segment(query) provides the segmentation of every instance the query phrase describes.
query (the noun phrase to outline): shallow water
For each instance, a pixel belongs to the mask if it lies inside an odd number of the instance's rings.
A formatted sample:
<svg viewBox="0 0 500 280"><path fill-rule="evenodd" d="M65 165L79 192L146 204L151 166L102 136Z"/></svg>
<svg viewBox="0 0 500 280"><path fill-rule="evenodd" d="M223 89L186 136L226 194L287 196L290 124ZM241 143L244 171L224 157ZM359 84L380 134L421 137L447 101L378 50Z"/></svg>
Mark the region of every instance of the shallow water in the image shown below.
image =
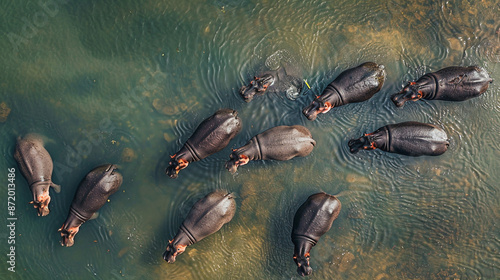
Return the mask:
<svg viewBox="0 0 500 280"><path fill-rule="evenodd" d="M342 203L342 213L311 253L312 279L495 279L500 275L500 229L499 162L500 150L496 142L500 131L500 1L320 1L164 1L40 1L48 5L44 8L35 1L4 1L0 4L1 56L0 103L11 109L5 121L0 123L2 142L0 218L7 224L7 168L17 167L12 155L17 137L33 131L44 136L55 165L53 181L62 185L62 193L51 193L50 216L38 217L29 202L32 197L24 177L16 172L16 273L7 271L8 233L3 227L0 249L0 279L113 279L117 278L236 279L298 279L290 236L294 213L310 194L322 191L338 196ZM483 96L463 102L427 101L411 102L401 109L394 106L388 97L421 75L452 65L478 65L486 69L494 81ZM451 145L443 156L412 158L378 151L349 154L347 141L387 124L410 120L437 124L448 133ZM274 126L300 124L309 128L317 144L311 155L285 162L251 162L233 176L223 168L232 148L240 147L254 135ZM192 246L171 265L162 260L162 253L194 202L216 188L235 192L238 209L234 218L217 233ZM95 166L108 162L119 164L125 182L100 211L99 217L84 224L70 249L59 246L59 233L80 180ZM368 101L339 107L310 123L300 111L342 71L368 60L384 65L388 77L381 91ZM175 154L201 121L221 108L235 108L243 122L243 130L224 150L183 170L175 181L163 174L170 155ZM312 89L295 101L286 98L282 89L245 104L237 90L257 73L274 69L285 63L295 66Z"/></svg>

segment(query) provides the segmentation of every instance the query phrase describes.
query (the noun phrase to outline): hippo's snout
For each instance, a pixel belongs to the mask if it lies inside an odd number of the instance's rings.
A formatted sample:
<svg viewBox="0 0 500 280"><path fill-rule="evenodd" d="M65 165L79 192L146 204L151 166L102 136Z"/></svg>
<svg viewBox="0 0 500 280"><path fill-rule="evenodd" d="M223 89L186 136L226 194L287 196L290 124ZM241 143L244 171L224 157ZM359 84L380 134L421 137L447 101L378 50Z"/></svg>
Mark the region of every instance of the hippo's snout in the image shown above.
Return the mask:
<svg viewBox="0 0 500 280"><path fill-rule="evenodd" d="M38 215L39 216L47 216L50 212L49 208L48 206L51 200L48 189L49 188L47 185L46 189L42 189L40 193L38 191L40 190L36 190L33 194L34 195L33 200L33 201L29 203L34 205L32 206L37 209Z"/></svg>
<svg viewBox="0 0 500 280"><path fill-rule="evenodd" d="M37 206L38 216L47 216L50 212L49 208L47 206L41 205L38 208ZM48 206L48 203L47 204Z"/></svg>
<svg viewBox="0 0 500 280"><path fill-rule="evenodd" d="M311 274L313 270L312 269L310 266L308 258L299 257L294 259L298 267L297 268L297 273L301 276L307 276Z"/></svg>
<svg viewBox="0 0 500 280"><path fill-rule="evenodd" d="M391 101L398 107L403 107L405 102L407 101L403 99L399 93L398 93L391 95Z"/></svg>
<svg viewBox="0 0 500 280"><path fill-rule="evenodd" d="M176 257L184 252L187 246L187 245L178 244L174 244L174 240L171 240L167 246L166 250L163 255L164 260L168 262L166 263L173 263L176 261Z"/></svg>
<svg viewBox="0 0 500 280"><path fill-rule="evenodd" d="M166 251L165 251L163 255L163 259L168 263L174 263L176 261L176 257L175 256L169 248L168 247Z"/></svg>
<svg viewBox="0 0 500 280"><path fill-rule="evenodd" d="M307 276L311 274L313 270L311 270L313 269L309 266L304 265L297 268L297 273L301 276Z"/></svg>
<svg viewBox="0 0 500 280"><path fill-rule="evenodd" d="M398 93L392 95L391 98L392 102L398 107L403 107L406 101L416 101L422 98L423 97L423 93L418 88L418 84L414 83L410 83L410 84L406 86Z"/></svg>
<svg viewBox="0 0 500 280"><path fill-rule="evenodd" d="M74 238L76 234L79 230L79 227L77 227L65 228L65 225L64 225L57 231L61 232L61 245L63 246L70 247L74 245Z"/></svg>
<svg viewBox="0 0 500 280"><path fill-rule="evenodd" d="M61 245L66 247L70 247L74 245L74 239L69 237L70 236L62 236L61 241Z"/></svg>
<svg viewBox="0 0 500 280"><path fill-rule="evenodd" d="M316 119L319 112L320 107L321 107L319 103L315 101L314 100L311 104L304 108L302 112L307 119L313 121Z"/></svg>
<svg viewBox="0 0 500 280"><path fill-rule="evenodd" d="M188 161L182 158L180 158L176 159L175 155L170 157L173 159L169 162L169 166L166 169L166 173L170 178L175 179L179 176L178 175L179 171L187 167L189 163Z"/></svg>
<svg viewBox="0 0 500 280"><path fill-rule="evenodd" d="M367 137L360 137L362 138L355 139L351 139L348 143L349 148L351 153L356 154L359 150L369 148L370 146L368 142L370 142L365 138Z"/></svg>
<svg viewBox="0 0 500 280"><path fill-rule="evenodd" d="M250 85L249 87L245 86L243 86L240 90L240 94L246 102L250 102L253 98L256 93L257 93L257 89L254 87Z"/></svg>
<svg viewBox="0 0 500 280"><path fill-rule="evenodd" d="M232 174L233 174L237 171L238 167L237 159L230 159L232 160L227 161L225 165L225 168Z"/></svg>
<svg viewBox="0 0 500 280"><path fill-rule="evenodd" d="M273 85L275 80L273 75L269 74L264 74L263 76L259 77L256 76L249 84L248 86L244 86L240 88L240 93L246 102L250 102L256 94L262 95L268 88L268 87Z"/></svg>
<svg viewBox="0 0 500 280"><path fill-rule="evenodd" d="M166 173L170 178L175 179L178 177L178 171L177 171L175 166L171 165L170 166L166 168Z"/></svg>

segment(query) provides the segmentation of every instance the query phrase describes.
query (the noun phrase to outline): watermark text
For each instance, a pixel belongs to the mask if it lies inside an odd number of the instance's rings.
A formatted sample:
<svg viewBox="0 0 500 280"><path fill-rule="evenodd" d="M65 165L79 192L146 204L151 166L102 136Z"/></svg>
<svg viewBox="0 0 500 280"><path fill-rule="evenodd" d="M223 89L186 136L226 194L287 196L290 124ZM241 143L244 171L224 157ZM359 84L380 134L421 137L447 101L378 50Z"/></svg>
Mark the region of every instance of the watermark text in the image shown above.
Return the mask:
<svg viewBox="0 0 500 280"><path fill-rule="evenodd" d="M8 168L7 197L8 204L7 207L8 213L6 225L8 229L8 235L9 253L7 254L8 260L8 270L15 273L16 257L16 246L15 248L16 240L16 220L17 222L15 203L16 199L15 168Z"/></svg>

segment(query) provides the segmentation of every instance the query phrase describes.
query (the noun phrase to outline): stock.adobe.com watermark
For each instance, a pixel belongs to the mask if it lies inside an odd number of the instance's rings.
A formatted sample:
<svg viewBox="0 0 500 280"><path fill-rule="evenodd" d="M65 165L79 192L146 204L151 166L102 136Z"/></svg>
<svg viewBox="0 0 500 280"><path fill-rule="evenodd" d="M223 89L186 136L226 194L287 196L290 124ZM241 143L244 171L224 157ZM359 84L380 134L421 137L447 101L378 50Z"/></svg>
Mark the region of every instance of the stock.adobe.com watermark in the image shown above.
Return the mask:
<svg viewBox="0 0 500 280"><path fill-rule="evenodd" d="M38 35L39 30L45 27L49 23L50 19L55 17L59 12L62 5L67 4L70 0L39 0L37 3L39 10L31 15L23 16L21 19L23 22L20 32L9 32L7 36L9 40L12 45L15 52L18 52L21 45L26 45L29 41L31 39Z"/></svg>
<svg viewBox="0 0 500 280"><path fill-rule="evenodd" d="M6 225L8 229L8 237L7 241L8 245L8 251L7 255L8 259L7 262L9 271L15 272L16 260L16 226L17 218L15 212L16 190L16 186L15 182L16 178L15 172L15 168L8 168L7 185L7 206L8 214L7 218Z"/></svg>

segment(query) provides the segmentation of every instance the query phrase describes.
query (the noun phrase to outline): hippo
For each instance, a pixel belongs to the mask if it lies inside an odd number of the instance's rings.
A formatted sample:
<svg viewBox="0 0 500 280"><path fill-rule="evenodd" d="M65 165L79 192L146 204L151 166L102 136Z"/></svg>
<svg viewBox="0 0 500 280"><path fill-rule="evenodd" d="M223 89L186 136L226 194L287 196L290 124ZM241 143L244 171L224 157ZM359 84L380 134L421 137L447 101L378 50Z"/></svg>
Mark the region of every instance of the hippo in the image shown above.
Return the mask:
<svg viewBox="0 0 500 280"><path fill-rule="evenodd" d="M53 170L53 162L51 156L45 148L41 136L36 134L27 134L24 138L18 137L14 157L18 164L23 175L26 179L28 183L34 199L30 202L38 212L38 216L47 216L50 212L48 206L51 200L49 193L49 188L53 187L56 192L60 192L60 186L53 183L51 179Z"/></svg>
<svg viewBox="0 0 500 280"><path fill-rule="evenodd" d="M251 80L248 86L245 86L241 87L239 92L245 101L245 102L249 102L252 101L254 96L257 95L263 95L266 91L269 86L273 85L275 81L275 77L271 74L267 73L260 76L254 76L253 80Z"/></svg>
<svg viewBox="0 0 500 280"><path fill-rule="evenodd" d="M319 113L328 113L332 108L352 103L356 103L368 100L381 89L385 80L385 67L372 62L366 62L358 66L344 71L332 82L324 89L321 95L316 97L308 106L303 109L303 114L311 121L315 120Z"/></svg>
<svg viewBox="0 0 500 280"><path fill-rule="evenodd" d="M398 93L392 95L391 99L397 107L402 107L406 101L416 101L420 99L433 100L462 101L479 96L485 92L493 81L485 70L476 66L463 67L455 66L445 68L433 73L428 73L419 78L416 82L410 82Z"/></svg>
<svg viewBox="0 0 500 280"><path fill-rule="evenodd" d="M357 153L360 149L369 150L378 148L384 151L394 153L410 156L420 156L424 155L435 156L443 154L447 149L449 145L449 141L446 132L441 128L431 124L415 122L402 122L404 123L393 124L382 127L372 133L367 134L357 139L351 139L348 143L351 153Z"/></svg>
<svg viewBox="0 0 500 280"><path fill-rule="evenodd" d="M270 91L285 91L287 99L294 100L299 97L303 87L300 70L295 65L283 62L277 70L267 71L262 72L259 76L254 76L247 86L241 87L239 91L240 94L247 103L253 100L254 96L260 96Z"/></svg>
<svg viewBox="0 0 500 280"><path fill-rule="evenodd" d="M230 109L220 109L213 115L203 121L197 128L193 134L185 143L181 149L175 154L171 158L169 165L166 169L166 173L169 177L174 179L178 177L179 171L187 167L189 163L201 160L225 148L229 143L241 130L242 126L241 121L237 115L237 111Z"/></svg>
<svg viewBox="0 0 500 280"><path fill-rule="evenodd" d="M293 258L298 267L297 271L299 275L304 276L310 275L312 272L309 261L311 248L316 245L322 235L324 235L331 227L333 223L337 218L341 209L341 202L334 196L323 192L310 195L306 202L301 205L294 216L293 227L291 237L294 247L294 254Z"/></svg>
<svg viewBox="0 0 500 280"><path fill-rule="evenodd" d="M82 224L92 218L95 213L106 203L110 195L111 195L117 191L123 182L123 178L121 174L115 171L118 166L111 164L106 164L96 168L89 172L79 185L73 200L67 217L61 228L59 230L61 233L61 245L68 247L73 246L74 242L74 238Z"/></svg>
<svg viewBox="0 0 500 280"><path fill-rule="evenodd" d="M236 204L231 193L223 191L215 191L210 193L195 203L189 212L186 218L182 223L177 233L174 238L170 240L163 255L164 260L168 263L174 263L177 256L181 254L185 251L186 247L200 241L204 238L218 231L221 227L232 219L236 210Z"/></svg>
<svg viewBox="0 0 500 280"><path fill-rule="evenodd" d="M278 126L267 130L262 133L255 136L249 140L245 146L233 150L230 156L230 160L226 162L226 167L231 173L235 173L238 167L246 164L251 160L278 160L282 161L289 160L295 157L304 157L311 153L316 143L308 129L298 124L293 126Z"/></svg>

